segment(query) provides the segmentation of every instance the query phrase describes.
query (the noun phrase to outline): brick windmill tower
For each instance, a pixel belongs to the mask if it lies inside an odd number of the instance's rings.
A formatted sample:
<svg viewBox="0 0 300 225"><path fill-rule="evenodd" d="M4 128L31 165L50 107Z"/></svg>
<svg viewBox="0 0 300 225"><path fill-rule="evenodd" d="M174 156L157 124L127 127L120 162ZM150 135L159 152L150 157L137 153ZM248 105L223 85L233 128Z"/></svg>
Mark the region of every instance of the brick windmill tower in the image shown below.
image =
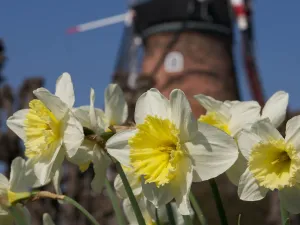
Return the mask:
<svg viewBox="0 0 300 225"><path fill-rule="evenodd" d="M216 1L212 0L199 1L195 0L166 0L162 1L156 0L151 1L137 2L132 6L133 12L133 27L137 35L141 37L144 49L144 54L141 64L141 75L137 80L137 87L140 80L148 80L149 85L153 86L159 89L163 94L168 95L173 88L180 88L185 92L191 102L193 110L197 117L204 111L197 102L193 100L193 95L203 93L214 97L221 100L234 99L238 99L238 93L232 55L232 24L230 11L230 7L226 0L220 0Z"/></svg>

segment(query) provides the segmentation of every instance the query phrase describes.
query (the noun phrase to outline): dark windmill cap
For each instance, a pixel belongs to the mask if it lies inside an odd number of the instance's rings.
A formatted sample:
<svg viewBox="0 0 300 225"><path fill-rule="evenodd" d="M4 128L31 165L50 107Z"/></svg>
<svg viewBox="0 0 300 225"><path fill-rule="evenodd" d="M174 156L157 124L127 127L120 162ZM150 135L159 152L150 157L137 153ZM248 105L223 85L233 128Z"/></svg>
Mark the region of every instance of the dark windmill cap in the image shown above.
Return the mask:
<svg viewBox="0 0 300 225"><path fill-rule="evenodd" d="M181 30L185 30L214 33L221 35L232 36L232 26L230 5L228 5L228 0L154 0L144 1L135 1L130 7L135 11L134 26L136 32L145 38L156 33L165 32L175 32Z"/></svg>

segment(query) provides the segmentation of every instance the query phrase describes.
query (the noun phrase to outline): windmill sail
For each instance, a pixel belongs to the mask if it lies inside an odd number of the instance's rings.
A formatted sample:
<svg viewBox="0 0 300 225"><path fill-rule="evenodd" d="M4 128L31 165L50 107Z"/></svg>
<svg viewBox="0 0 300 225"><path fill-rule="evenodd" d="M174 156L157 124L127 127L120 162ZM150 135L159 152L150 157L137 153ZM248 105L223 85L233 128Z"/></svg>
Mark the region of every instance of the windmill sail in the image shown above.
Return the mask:
<svg viewBox="0 0 300 225"><path fill-rule="evenodd" d="M126 13L120 14L113 16L97 20L81 24L78 25L70 28L67 31L68 34L72 34L80 32L83 32L96 29L103 27L130 20L128 17L129 15L127 11Z"/></svg>

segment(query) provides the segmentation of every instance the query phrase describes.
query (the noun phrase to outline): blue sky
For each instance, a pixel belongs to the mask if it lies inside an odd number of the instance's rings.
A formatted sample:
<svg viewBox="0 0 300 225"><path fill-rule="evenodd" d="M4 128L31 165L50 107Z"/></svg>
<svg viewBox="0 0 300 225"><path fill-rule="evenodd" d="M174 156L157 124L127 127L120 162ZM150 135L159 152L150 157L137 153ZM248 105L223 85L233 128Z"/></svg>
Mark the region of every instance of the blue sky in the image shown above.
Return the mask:
<svg viewBox="0 0 300 225"><path fill-rule="evenodd" d="M88 104L90 86L96 90L96 102L98 106L102 106L104 89L110 81L121 37L123 25L119 24L96 30L74 35L66 35L65 31L68 27L78 24L124 12L127 8L125 0L102 1L98 0L82 1L67 0L61 1L46 1L31 0L27 1L2 1L0 12L0 36L5 41L9 60L4 71L9 83L16 89L25 77L36 75L43 75L46 79L46 88L53 91L57 77L63 72L70 72L74 82L76 98L76 106ZM290 92L290 105L292 109L300 108L300 101L298 97L300 93L300 49L299 45L300 35L299 23L300 17L298 11L300 7L300 0L281 1L261 0L254 1L255 15L256 50L261 77L267 98L278 90L284 90ZM240 82L240 88L243 99L250 99L249 91L245 79L240 58L240 52L236 51L236 57L238 64L238 75Z"/></svg>

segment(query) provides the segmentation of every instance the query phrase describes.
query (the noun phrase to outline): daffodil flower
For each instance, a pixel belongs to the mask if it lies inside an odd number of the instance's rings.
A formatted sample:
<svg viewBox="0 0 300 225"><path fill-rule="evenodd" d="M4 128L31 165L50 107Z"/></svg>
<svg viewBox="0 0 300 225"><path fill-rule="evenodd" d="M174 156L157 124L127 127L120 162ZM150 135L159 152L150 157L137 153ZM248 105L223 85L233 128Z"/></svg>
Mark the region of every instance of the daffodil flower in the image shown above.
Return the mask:
<svg viewBox="0 0 300 225"><path fill-rule="evenodd" d="M179 211L183 215L191 215L191 210L188 196L192 181L197 182L213 178L224 172L236 161L238 154L236 143L231 137L224 132L212 126L202 123L198 124L192 113L190 106L183 92L179 90L172 91L170 95L170 101L166 98L156 89L150 89L139 98L136 104L135 115L136 129L119 132L108 140L106 145L108 153L115 158L123 165L128 167L132 167L137 175L142 176L142 187L145 197L157 207L168 204L174 197Z"/></svg>
<svg viewBox="0 0 300 225"><path fill-rule="evenodd" d="M141 210L143 216L145 220L146 225L156 225L156 214L155 212L156 210L153 204L148 201L143 194L142 189L141 177L137 175L131 167L126 167L122 166L125 173L131 188L137 200L139 206ZM123 207L125 215L128 220L130 225L139 225L135 215L130 201L125 190L123 183L119 175L117 175L114 182L114 186L117 194L123 201ZM175 219L176 225L183 225L184 221L182 215L178 211L176 204L172 201L171 206L173 211L173 215L175 215ZM161 224L164 224L168 222L168 218L165 205L159 208L157 210L158 217Z"/></svg>
<svg viewBox="0 0 300 225"><path fill-rule="evenodd" d="M104 116L103 111L94 107L95 95L94 91L95 90L91 89L90 98L90 106L84 106L74 109L73 111L75 115L82 125L86 130L92 131L92 134L87 134L81 145L75 154L71 156L69 154L68 160L73 163L80 166L79 167L82 172L86 171L91 163L93 163L94 170L95 174L94 178L91 184L93 191L97 192L101 192L106 174L106 171L110 163L110 159L103 150L103 146L97 141L100 136L105 132L105 127Z"/></svg>
<svg viewBox="0 0 300 225"><path fill-rule="evenodd" d="M60 167L64 159L66 152L72 154L77 150L84 138L83 129L81 125L73 115L69 108L73 108L74 98L73 86L70 75L65 73L57 79L55 95L51 94L46 88L39 88L32 93L38 98L29 102L29 109L22 109L13 114L7 121L7 126L19 136L24 141L25 147L25 154L29 159L34 169L36 175L42 184L46 184L51 179L52 179L55 173Z"/></svg>
<svg viewBox="0 0 300 225"><path fill-rule="evenodd" d="M25 199L29 198L31 195L30 191L36 180L36 178L33 173L28 172L27 166L24 159L17 157L12 162L11 166L10 181L2 174L0 174L0 223L7 225L13 225L15 221L14 220L13 211L17 214L19 218L27 224L30 225L30 216L28 210L20 204L18 202Z"/></svg>
<svg viewBox="0 0 300 225"><path fill-rule="evenodd" d="M239 146L242 154L247 160L247 168L241 177L238 188L238 194L241 199L247 201L256 201L264 198L268 191L278 190L281 203L285 209L291 213L295 214L300 212L300 188L299 184L300 166L300 158L299 154L300 150L300 116L296 116L288 121L286 127L286 137L284 139L277 129L273 126L269 119L264 119L255 123L249 132L245 130L240 132L237 137Z"/></svg>
<svg viewBox="0 0 300 225"><path fill-rule="evenodd" d="M55 225L51 217L48 213L44 213L43 216L43 225Z"/></svg>
<svg viewBox="0 0 300 225"><path fill-rule="evenodd" d="M216 100L214 98L201 94L194 96L199 103L207 110L206 114L200 116L199 121L212 125L222 130L233 137L234 137L243 129L250 129L253 123L263 118L269 118L275 127L278 127L285 119L288 100L288 94L283 91L278 91L269 98L261 112L261 106L255 101L246 101L242 102L238 101L226 101L224 102ZM226 175L233 184L238 185L239 179L247 165L246 159L240 153L238 159L233 166L226 171Z"/></svg>
<svg viewBox="0 0 300 225"><path fill-rule="evenodd" d="M169 221L167 213L166 208L165 206L160 207L157 209L144 197L142 196L138 196L137 199L138 204L141 210L143 216L145 220L146 225L158 225L156 222L156 217L155 210L157 210L157 214L160 224L168 224ZM134 213L130 200L127 198L123 200L123 209L126 217L129 223L129 225L138 225L138 222ZM184 221L182 215L178 212L176 204L172 201L171 205L176 225L183 225Z"/></svg>

